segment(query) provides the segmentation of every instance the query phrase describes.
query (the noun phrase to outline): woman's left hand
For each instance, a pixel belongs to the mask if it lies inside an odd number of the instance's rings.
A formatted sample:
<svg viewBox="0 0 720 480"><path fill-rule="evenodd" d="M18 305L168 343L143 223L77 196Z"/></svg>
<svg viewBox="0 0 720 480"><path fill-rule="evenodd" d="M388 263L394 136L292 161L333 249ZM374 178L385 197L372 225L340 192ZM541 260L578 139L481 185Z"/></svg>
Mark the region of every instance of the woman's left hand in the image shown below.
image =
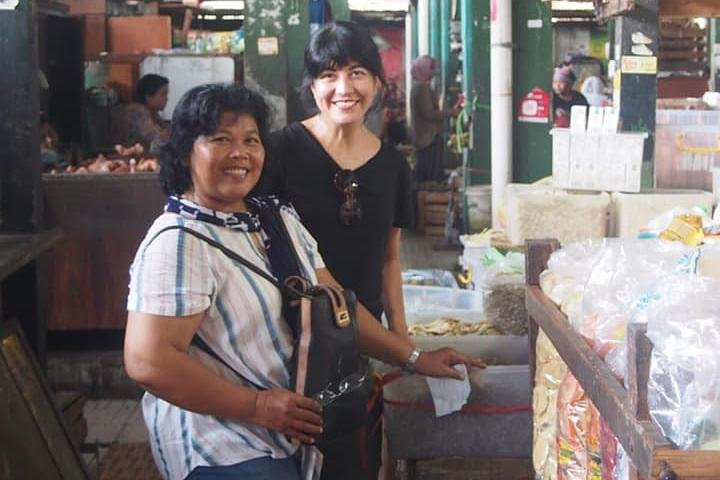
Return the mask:
<svg viewBox="0 0 720 480"><path fill-rule="evenodd" d="M416 373L432 377L448 377L462 380L465 376L460 372L452 367L461 363L466 365L468 369L472 367L485 368L486 364L481 359L468 357L450 348L446 347L437 350L421 352L415 364L415 369Z"/></svg>

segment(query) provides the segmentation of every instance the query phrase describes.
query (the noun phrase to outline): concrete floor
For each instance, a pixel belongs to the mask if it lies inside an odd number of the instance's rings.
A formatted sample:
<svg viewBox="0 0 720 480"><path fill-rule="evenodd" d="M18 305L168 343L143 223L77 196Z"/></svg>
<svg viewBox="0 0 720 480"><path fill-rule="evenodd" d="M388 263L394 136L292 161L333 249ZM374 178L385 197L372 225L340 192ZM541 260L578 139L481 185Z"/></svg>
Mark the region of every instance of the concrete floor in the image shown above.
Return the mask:
<svg viewBox="0 0 720 480"><path fill-rule="evenodd" d="M139 401L135 399L98 399L88 401L85 408L85 414L88 425L87 443L95 446L95 453L87 457L93 471L100 480L155 480L159 478L153 468L147 444L147 432L142 417ZM529 460L477 459L446 458L416 463L415 478L423 480L528 480L532 478ZM401 251L402 268L433 268L452 269L457 262L459 251L442 247L444 241L439 237L427 237L411 232L404 234ZM116 365L121 357L119 352L103 352L103 364ZM87 362L98 362L94 357ZM109 355L115 360L107 360Z"/></svg>

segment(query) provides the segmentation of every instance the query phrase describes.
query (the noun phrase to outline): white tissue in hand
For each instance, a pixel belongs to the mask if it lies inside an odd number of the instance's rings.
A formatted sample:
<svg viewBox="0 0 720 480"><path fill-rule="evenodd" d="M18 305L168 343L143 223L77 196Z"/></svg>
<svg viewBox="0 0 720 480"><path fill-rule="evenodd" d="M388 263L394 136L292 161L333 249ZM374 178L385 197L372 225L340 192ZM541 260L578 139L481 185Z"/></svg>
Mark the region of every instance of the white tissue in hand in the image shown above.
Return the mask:
<svg viewBox="0 0 720 480"><path fill-rule="evenodd" d="M459 380L448 378L438 378L426 377L427 382L432 396L437 418L460 410L466 404L471 390L466 367L464 364L458 364L453 367L464 374L464 380Z"/></svg>

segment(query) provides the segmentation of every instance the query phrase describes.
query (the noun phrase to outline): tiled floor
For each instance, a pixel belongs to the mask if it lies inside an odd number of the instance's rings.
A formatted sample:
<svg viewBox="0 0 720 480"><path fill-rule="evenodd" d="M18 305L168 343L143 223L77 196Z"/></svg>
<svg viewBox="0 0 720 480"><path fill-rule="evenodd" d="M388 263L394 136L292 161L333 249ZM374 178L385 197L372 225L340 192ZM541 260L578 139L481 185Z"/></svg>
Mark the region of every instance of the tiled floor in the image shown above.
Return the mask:
<svg viewBox="0 0 720 480"><path fill-rule="evenodd" d="M91 400L86 403L84 412L88 427L87 443L96 444L101 447L106 447L113 443L130 443L147 442L147 431L145 427L139 402L132 400Z"/></svg>

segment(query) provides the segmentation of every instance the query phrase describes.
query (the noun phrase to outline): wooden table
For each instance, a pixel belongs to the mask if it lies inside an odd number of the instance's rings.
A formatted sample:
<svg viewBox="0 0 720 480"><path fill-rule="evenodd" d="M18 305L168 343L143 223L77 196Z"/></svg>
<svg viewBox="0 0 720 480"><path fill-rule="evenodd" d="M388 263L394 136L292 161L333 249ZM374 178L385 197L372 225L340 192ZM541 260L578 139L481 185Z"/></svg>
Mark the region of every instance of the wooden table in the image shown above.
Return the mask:
<svg viewBox="0 0 720 480"><path fill-rule="evenodd" d="M53 229L36 234L0 235L0 282L2 286L0 293L0 322L4 318L16 318L22 327L30 345L37 357L41 366L45 366L46 346L46 325L40 304L38 292L38 277L36 261L41 255L60 240L63 236L60 229Z"/></svg>
<svg viewBox="0 0 720 480"><path fill-rule="evenodd" d="M652 344L645 335L645 325L629 325L628 330L628 366L627 391L614 376L609 368L572 327L567 318L539 287L539 274L546 269L550 254L561 246L556 240L531 240L526 243L526 299L529 327L531 382L534 382L535 346L539 327L544 331L566 364L593 402L633 462L635 479L682 480L720 480L720 454L715 451L677 450L666 440L648 413L647 390Z"/></svg>
<svg viewBox="0 0 720 480"><path fill-rule="evenodd" d="M54 229L37 234L7 235L0 235L0 282L5 280L9 276L19 270L27 264L35 260L41 254L61 239L63 235L59 229Z"/></svg>

